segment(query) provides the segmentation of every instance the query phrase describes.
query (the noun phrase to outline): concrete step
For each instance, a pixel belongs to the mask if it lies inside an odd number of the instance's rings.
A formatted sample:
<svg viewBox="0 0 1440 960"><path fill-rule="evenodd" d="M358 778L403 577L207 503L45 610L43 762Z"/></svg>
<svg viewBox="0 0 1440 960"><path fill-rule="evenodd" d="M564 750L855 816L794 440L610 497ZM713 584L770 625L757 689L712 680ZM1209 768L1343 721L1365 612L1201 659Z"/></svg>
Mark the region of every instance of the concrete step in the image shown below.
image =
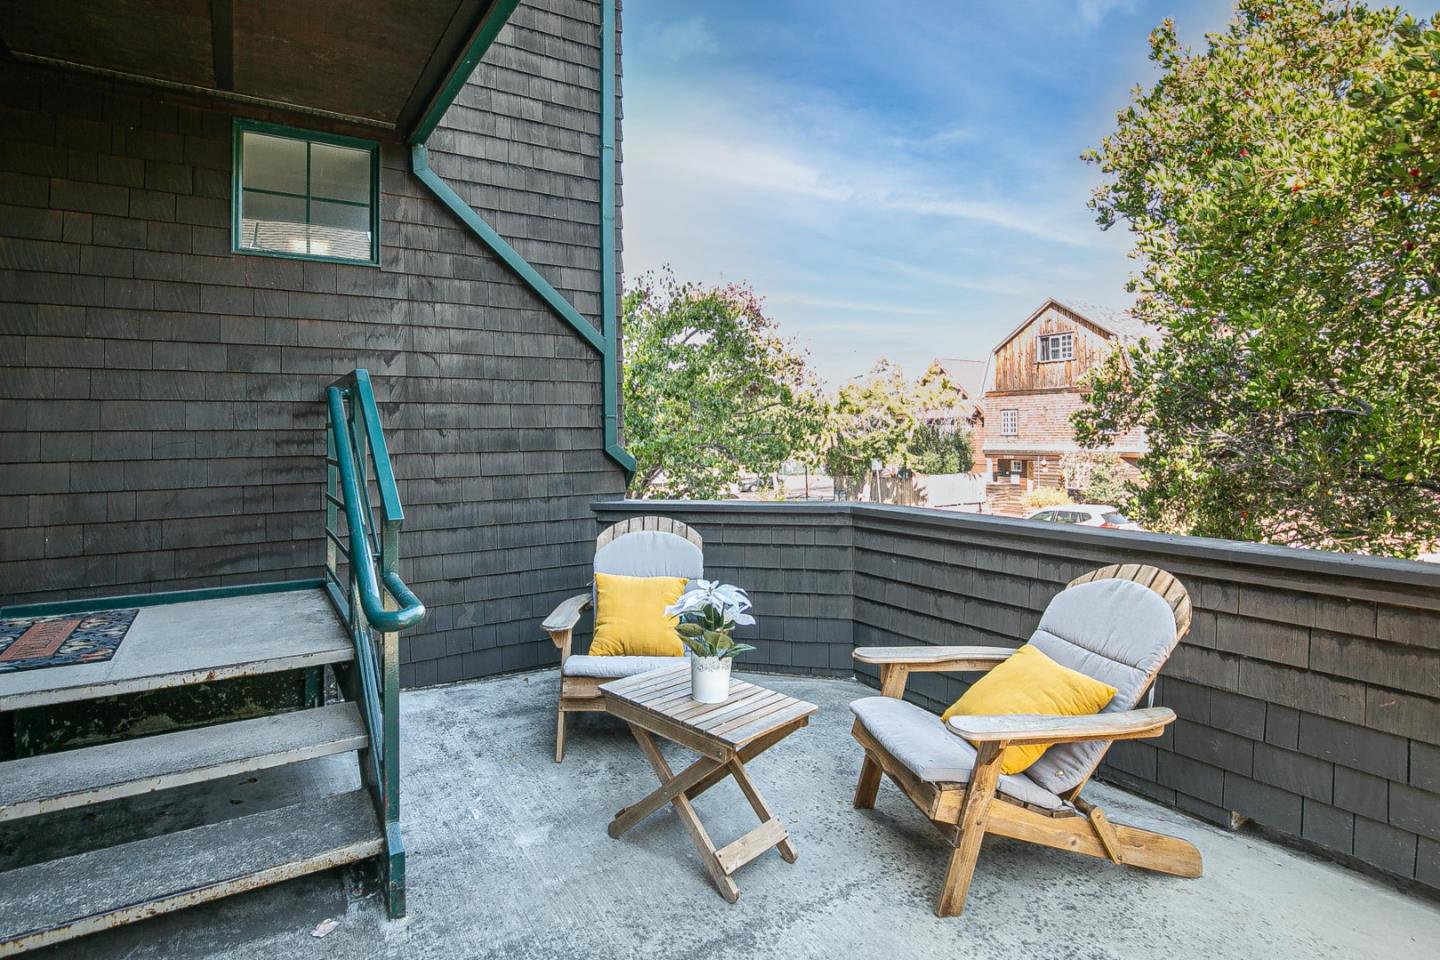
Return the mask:
<svg viewBox="0 0 1440 960"><path fill-rule="evenodd" d="M267 594L223 597L142 607L113 657L108 661L0 673L0 712L134 693L172 687L353 661L353 644L323 589L310 588Z"/></svg>
<svg viewBox="0 0 1440 960"><path fill-rule="evenodd" d="M329 706L100 745L0 763L0 822L206 781L360 749L369 745L364 723L355 704L341 703Z"/></svg>
<svg viewBox="0 0 1440 960"><path fill-rule="evenodd" d="M370 795L363 790L331 796L0 873L0 958L89 933L374 856L383 851L383 835Z"/></svg>

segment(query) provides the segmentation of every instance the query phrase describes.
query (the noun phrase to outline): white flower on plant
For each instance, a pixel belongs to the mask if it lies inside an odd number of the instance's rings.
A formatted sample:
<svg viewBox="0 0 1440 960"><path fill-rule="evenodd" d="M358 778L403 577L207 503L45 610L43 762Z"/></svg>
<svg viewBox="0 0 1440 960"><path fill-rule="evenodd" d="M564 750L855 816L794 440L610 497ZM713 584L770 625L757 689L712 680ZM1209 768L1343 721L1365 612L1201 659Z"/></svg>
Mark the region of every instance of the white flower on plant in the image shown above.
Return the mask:
<svg viewBox="0 0 1440 960"><path fill-rule="evenodd" d="M736 626L755 625L755 618L747 612L753 606L745 591L732 585L706 580L697 580L693 588L683 593L678 601L666 608L666 615L679 618L677 633L694 655L702 657L731 657L754 648L746 644L736 644L730 636Z"/></svg>
<svg viewBox="0 0 1440 960"><path fill-rule="evenodd" d="M727 584L702 579L696 581L696 587L685 592L677 602L666 609L667 615L681 617L710 608L719 613L725 621L738 625L752 625L757 621L747 612L753 605L743 589Z"/></svg>

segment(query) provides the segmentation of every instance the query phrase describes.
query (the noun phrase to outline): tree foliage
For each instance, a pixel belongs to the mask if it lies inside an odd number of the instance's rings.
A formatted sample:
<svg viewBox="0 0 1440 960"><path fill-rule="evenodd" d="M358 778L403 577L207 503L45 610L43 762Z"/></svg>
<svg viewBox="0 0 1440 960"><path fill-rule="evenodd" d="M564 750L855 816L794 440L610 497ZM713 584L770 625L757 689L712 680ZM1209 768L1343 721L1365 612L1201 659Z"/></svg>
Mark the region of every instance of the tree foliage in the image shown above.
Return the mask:
<svg viewBox="0 0 1440 960"><path fill-rule="evenodd" d="M964 473L970 471L975 463L969 433L950 426L931 423L921 423L915 429L909 445L912 468L918 473L930 475Z"/></svg>
<svg viewBox="0 0 1440 960"><path fill-rule="evenodd" d="M778 335L775 323L764 315L761 300L745 285L710 287L678 283L668 274L648 275L624 297L625 362L624 379L626 446L638 461L630 496L662 495L706 500L723 495L744 473L769 474L802 451L811 449L824 421L824 403L802 353Z"/></svg>
<svg viewBox="0 0 1440 960"><path fill-rule="evenodd" d="M1133 495L1121 457L1117 454L1087 450L1079 450L1062 455L1060 464L1066 491L1074 491L1083 503L1116 505L1124 507Z"/></svg>
<svg viewBox="0 0 1440 960"><path fill-rule="evenodd" d="M975 466L970 432L959 423L960 402L964 394L961 385L952 379L940 361L935 361L920 378L916 385L914 398L920 421L912 434L909 444L911 466L916 472L929 475L963 473L968 472Z"/></svg>
<svg viewBox="0 0 1440 960"><path fill-rule="evenodd" d="M869 470L874 460L884 465L908 465L908 442L919 422L913 388L899 367L883 357L863 378L844 385L832 400L822 456L826 470L831 476L844 477L860 476Z"/></svg>
<svg viewBox="0 0 1440 960"><path fill-rule="evenodd" d="M942 422L960 399L955 385L942 377L926 375L915 381L908 380L899 366L882 357L865 376L843 386L831 401L829 419L820 457L831 476L856 477L868 471L875 460L885 467L898 467L925 473L967 472L974 465L968 432Z"/></svg>
<svg viewBox="0 0 1440 960"><path fill-rule="evenodd" d="M1197 52L1182 48L1169 21L1152 32L1150 53L1162 73L1152 90L1137 90L1114 131L1090 157L1106 175L1091 204L1103 228L1124 222L1135 236L1137 316L1166 331L1164 340L1114 354L1089 384L1088 407L1075 418L1081 441L1098 445L1138 424L1146 428L1151 446L1132 508L1151 529L1410 556L1440 536L1440 195L1440 31L1392 10L1321 0L1241 0L1232 23Z"/></svg>

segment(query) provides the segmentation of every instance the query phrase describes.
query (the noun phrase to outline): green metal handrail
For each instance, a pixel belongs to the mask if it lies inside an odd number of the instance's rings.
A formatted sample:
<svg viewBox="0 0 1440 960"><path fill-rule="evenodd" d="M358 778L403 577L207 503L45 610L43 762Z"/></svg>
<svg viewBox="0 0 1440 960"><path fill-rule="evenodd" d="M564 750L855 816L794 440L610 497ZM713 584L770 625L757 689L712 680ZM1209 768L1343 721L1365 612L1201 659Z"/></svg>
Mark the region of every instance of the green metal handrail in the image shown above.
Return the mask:
<svg viewBox="0 0 1440 960"><path fill-rule="evenodd" d="M404 852L399 827L399 631L421 622L426 608L398 574L399 539L404 517L368 372L359 368L326 388L328 414L325 509L326 564L325 585L334 605L346 622L357 654L352 668L339 670L346 695L357 703L371 740L361 767L385 829L386 853L382 860L386 900L391 917L404 914ZM378 520L370 498L371 479L379 495ZM342 556L348 575L343 583L340 574ZM346 522L343 537L338 524L342 512Z"/></svg>

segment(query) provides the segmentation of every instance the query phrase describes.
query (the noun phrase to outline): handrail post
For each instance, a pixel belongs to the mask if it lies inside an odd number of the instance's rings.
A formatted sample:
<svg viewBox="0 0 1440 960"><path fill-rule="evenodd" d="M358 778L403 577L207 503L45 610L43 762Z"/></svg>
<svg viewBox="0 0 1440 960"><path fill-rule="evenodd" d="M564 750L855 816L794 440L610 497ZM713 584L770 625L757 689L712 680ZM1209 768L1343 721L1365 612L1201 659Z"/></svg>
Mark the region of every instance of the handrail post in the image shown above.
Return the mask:
<svg viewBox="0 0 1440 960"><path fill-rule="evenodd" d="M355 647L354 692L371 741L362 761L362 770L384 832L385 849L379 861L389 915L397 918L405 913L405 871L403 839L400 832L399 693L399 631L416 623L425 615L424 606L399 576L399 538L404 518L367 371L358 369L326 390L328 413L326 495L327 572L332 583L331 596L346 622ZM339 583L337 557L346 556L349 583ZM344 513L348 538L344 549L339 545L338 518ZM373 474L379 496L378 506L372 506L368 483Z"/></svg>
<svg viewBox="0 0 1440 960"><path fill-rule="evenodd" d="M383 669L382 691L383 753L382 768L384 783L383 825L387 841L387 854L383 869L387 902L391 916L402 916L405 910L404 853L399 826L400 802L398 632L386 632L381 636ZM387 609L395 609L399 606L387 592Z"/></svg>

